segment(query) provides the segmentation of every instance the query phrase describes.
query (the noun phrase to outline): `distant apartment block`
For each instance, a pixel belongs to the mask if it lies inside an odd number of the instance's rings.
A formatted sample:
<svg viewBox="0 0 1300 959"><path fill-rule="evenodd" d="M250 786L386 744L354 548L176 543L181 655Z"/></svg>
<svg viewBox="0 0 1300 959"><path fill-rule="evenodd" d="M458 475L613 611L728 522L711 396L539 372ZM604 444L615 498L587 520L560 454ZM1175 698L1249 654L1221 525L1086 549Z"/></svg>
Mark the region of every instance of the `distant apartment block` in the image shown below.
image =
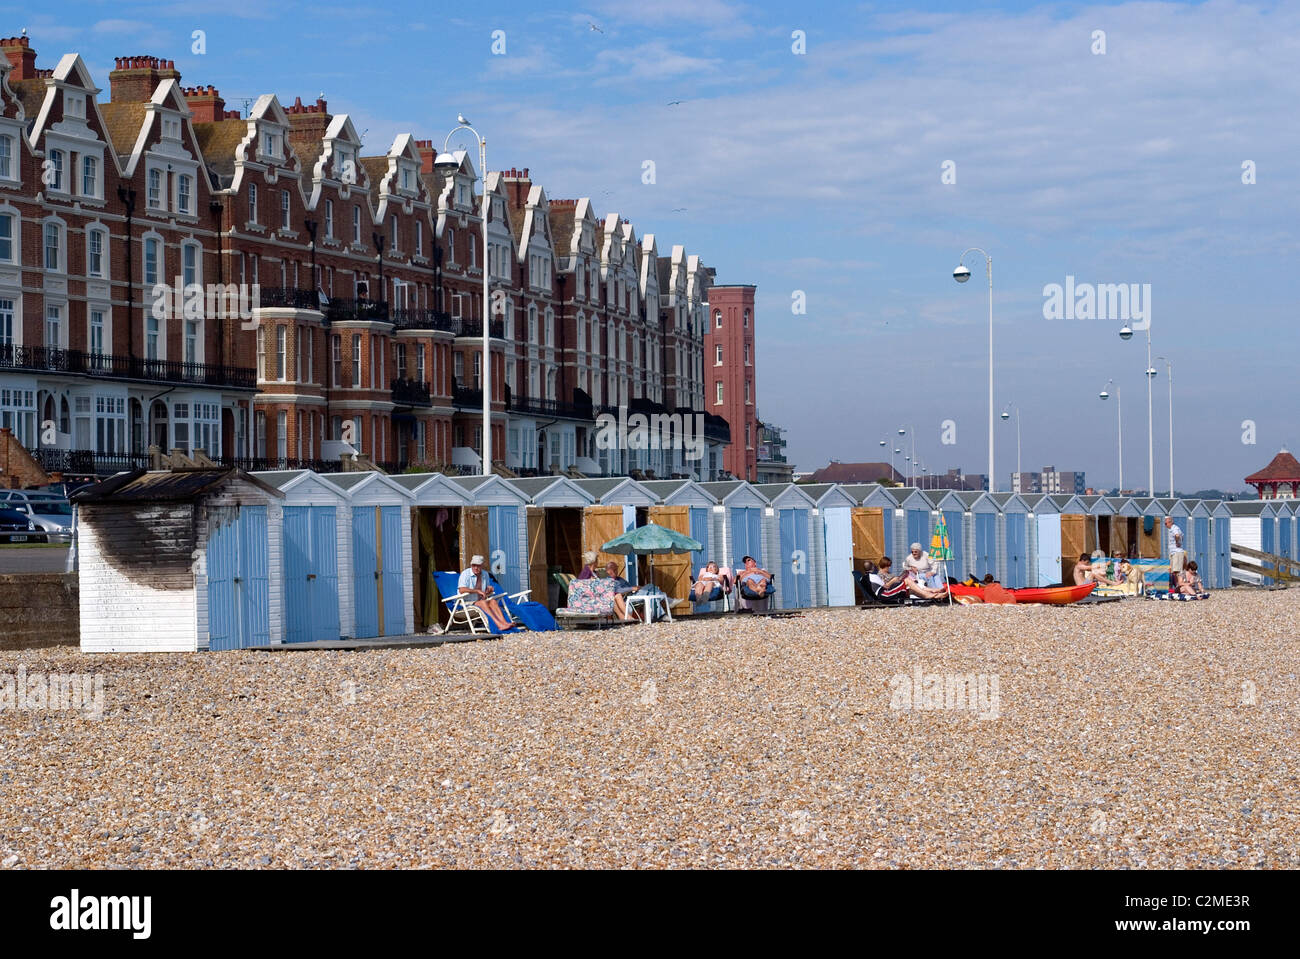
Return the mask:
<svg viewBox="0 0 1300 959"><path fill-rule="evenodd" d="M1086 487L1085 471L1061 471L1052 466L1047 466L1040 472L1012 472L1011 477L1011 491L1017 493L1070 494L1085 494Z"/></svg>

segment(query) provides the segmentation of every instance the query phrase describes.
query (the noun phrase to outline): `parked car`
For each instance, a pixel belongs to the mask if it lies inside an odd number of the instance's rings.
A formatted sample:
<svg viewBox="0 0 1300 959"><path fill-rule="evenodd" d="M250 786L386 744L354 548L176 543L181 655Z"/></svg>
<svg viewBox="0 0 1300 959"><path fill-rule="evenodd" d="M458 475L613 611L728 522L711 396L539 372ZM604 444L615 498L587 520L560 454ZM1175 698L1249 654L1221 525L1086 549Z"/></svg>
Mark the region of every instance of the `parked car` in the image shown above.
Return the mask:
<svg viewBox="0 0 1300 959"><path fill-rule="evenodd" d="M53 543L70 543L72 532L72 507L66 499L53 495L32 491L0 490L0 507L15 510L26 515L38 531L44 534L42 541Z"/></svg>
<svg viewBox="0 0 1300 959"><path fill-rule="evenodd" d="M38 528L35 522L27 513L0 505L0 543L46 542L46 533Z"/></svg>

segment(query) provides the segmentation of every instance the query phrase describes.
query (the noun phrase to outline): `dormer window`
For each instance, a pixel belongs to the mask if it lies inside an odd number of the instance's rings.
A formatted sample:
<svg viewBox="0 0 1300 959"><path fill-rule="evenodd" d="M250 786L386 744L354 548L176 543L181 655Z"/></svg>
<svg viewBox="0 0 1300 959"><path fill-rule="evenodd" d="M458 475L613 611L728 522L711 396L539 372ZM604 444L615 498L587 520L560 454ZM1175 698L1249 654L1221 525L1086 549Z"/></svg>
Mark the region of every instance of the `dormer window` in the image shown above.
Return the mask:
<svg viewBox="0 0 1300 959"><path fill-rule="evenodd" d="M405 191L411 191L413 188L413 179L411 169L407 166L403 166L401 173L401 188Z"/></svg>
<svg viewBox="0 0 1300 959"><path fill-rule="evenodd" d="M356 182L355 166L351 152L347 150L341 149L338 152L338 175L341 182L351 184Z"/></svg>
<svg viewBox="0 0 1300 959"><path fill-rule="evenodd" d="M462 183L457 185L457 202L458 206L464 207L468 206L468 189L466 185Z"/></svg>
<svg viewBox="0 0 1300 959"><path fill-rule="evenodd" d="M178 118L170 117L164 117L162 124L162 134L164 139L173 140L179 140L181 135L181 123Z"/></svg>
<svg viewBox="0 0 1300 959"><path fill-rule="evenodd" d="M68 94L65 98L65 111L67 116L71 118L85 119L86 113L86 103L84 95L78 94Z"/></svg>
<svg viewBox="0 0 1300 959"><path fill-rule="evenodd" d="M271 132L263 132L262 137L262 152L265 156L277 159L281 158L281 138L279 134Z"/></svg>

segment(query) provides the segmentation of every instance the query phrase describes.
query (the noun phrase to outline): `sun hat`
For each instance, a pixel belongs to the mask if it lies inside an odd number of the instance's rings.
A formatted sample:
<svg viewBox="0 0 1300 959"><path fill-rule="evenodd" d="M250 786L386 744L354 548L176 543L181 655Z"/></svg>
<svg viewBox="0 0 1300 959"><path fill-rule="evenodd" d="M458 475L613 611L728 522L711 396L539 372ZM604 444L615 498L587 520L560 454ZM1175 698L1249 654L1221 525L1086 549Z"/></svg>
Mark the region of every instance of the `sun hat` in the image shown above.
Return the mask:
<svg viewBox="0 0 1300 959"><path fill-rule="evenodd" d="M471 566L476 565L484 565L484 557L480 554L476 554L471 557L470 564Z"/></svg>

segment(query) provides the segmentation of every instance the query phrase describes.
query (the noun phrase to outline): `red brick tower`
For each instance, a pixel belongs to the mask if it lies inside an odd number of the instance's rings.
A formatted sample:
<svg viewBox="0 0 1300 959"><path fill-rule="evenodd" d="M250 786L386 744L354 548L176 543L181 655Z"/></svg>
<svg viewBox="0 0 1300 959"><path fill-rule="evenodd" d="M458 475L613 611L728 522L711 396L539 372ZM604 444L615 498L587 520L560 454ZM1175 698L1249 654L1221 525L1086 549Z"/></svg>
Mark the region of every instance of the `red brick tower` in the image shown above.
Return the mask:
<svg viewBox="0 0 1300 959"><path fill-rule="evenodd" d="M709 292L709 305L704 341L705 411L725 417L730 427L731 441L724 451L723 467L737 478L754 481L757 475L756 452L758 434L757 399L755 368L755 285L713 285Z"/></svg>

